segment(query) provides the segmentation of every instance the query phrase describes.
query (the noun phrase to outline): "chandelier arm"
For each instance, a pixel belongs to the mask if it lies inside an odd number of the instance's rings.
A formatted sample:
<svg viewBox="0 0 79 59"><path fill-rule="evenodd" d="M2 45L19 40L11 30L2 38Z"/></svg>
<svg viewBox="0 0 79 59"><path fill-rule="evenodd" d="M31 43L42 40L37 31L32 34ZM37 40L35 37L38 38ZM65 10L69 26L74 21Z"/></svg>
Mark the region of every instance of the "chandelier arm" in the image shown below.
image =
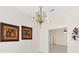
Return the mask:
<svg viewBox="0 0 79 59"><path fill-rule="evenodd" d="M39 9L35 17L33 17L34 20L40 24L44 23L45 21L46 18L47 20L47 17L45 13L44 14L42 6L39 6Z"/></svg>

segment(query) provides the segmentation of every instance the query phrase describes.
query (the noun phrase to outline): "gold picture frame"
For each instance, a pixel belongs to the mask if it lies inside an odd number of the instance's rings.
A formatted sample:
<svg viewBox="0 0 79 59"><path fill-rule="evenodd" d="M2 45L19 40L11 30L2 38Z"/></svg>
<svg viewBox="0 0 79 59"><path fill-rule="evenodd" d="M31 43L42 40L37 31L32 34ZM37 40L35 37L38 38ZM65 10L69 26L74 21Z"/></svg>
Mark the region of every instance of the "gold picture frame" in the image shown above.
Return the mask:
<svg viewBox="0 0 79 59"><path fill-rule="evenodd" d="M19 26L8 24L4 23L0 23L0 41L19 41Z"/></svg>
<svg viewBox="0 0 79 59"><path fill-rule="evenodd" d="M22 40L28 40L32 39L32 28L31 27L23 26L22 27Z"/></svg>

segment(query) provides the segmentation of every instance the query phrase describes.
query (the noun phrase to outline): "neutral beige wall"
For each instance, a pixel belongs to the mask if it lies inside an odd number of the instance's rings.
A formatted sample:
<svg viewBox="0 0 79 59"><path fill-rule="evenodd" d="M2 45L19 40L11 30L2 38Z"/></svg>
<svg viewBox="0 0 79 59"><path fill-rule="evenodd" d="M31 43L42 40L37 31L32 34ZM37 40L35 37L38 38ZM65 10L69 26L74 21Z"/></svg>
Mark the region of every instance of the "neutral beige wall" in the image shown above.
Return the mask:
<svg viewBox="0 0 79 59"><path fill-rule="evenodd" d="M54 38L54 44L59 45L67 45L67 33L64 33L64 28L60 28L62 29L58 29L54 30L54 34L53 32Z"/></svg>
<svg viewBox="0 0 79 59"><path fill-rule="evenodd" d="M49 44L51 44L54 45L52 44L59 45L67 45L67 33L64 33L64 29L66 28L59 28L57 29L53 29L49 31Z"/></svg>
<svg viewBox="0 0 79 59"><path fill-rule="evenodd" d="M74 41L74 39L72 42L71 37L72 28L76 27L74 26L79 26L79 7L75 7L71 6L73 7L69 7L68 11L65 12L67 13L61 13L63 14L59 13L61 14L56 14L52 15L54 14L50 15L53 16L48 19L49 22L45 22L42 26L43 26L41 30L42 30L40 35L41 39L40 38L41 43L40 41L41 46L40 44L41 50L41 51L45 52L49 52L49 45L48 41L49 43L48 38L49 40L48 35L49 33L47 32L51 29L54 29L66 27L69 28L68 31L67 44L68 48L67 46L68 50L68 52L79 52L79 39L78 41ZM60 6L59 8L61 8ZM64 8L65 8L65 7L64 6ZM67 7L66 6L66 8L67 8ZM43 37L43 38L42 39L42 37ZM43 44L43 42L44 42L44 43Z"/></svg>
<svg viewBox="0 0 79 59"><path fill-rule="evenodd" d="M20 37L19 41L13 42L0 42L0 52L39 52L39 33L38 35L39 31L39 28L37 24L36 24L32 21L31 17L28 17L28 15L26 15L16 9L18 7L14 8L16 7L0 7L0 22L9 23L7 24L12 24L16 25L20 27L20 29L19 33L20 33L19 37ZM33 36L32 40L22 40L21 37L21 25L28 26L33 28Z"/></svg>

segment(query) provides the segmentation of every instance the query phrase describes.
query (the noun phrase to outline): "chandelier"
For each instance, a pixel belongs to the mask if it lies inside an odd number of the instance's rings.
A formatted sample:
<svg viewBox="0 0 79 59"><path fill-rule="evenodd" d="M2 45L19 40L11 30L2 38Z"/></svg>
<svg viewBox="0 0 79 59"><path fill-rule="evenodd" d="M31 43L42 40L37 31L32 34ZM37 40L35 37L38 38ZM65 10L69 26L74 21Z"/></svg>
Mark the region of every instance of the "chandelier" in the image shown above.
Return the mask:
<svg viewBox="0 0 79 59"><path fill-rule="evenodd" d="M41 25L43 23L48 19L46 15L43 10L43 7L41 6L40 5L37 13L36 11L36 15L37 16L33 17L33 21L34 20Z"/></svg>

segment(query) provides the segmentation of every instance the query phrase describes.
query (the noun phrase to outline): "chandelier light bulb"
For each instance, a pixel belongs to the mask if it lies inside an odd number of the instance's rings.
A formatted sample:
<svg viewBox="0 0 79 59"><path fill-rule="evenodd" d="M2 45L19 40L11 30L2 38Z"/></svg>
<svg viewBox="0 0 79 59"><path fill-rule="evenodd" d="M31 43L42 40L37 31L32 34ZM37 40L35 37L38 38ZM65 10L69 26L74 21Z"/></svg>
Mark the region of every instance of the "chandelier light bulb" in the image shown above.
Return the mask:
<svg viewBox="0 0 79 59"><path fill-rule="evenodd" d="M35 17L33 17L33 21L34 19L37 23L41 24L45 22L48 18L44 12L42 6L40 6L38 10L38 12L37 12Z"/></svg>

